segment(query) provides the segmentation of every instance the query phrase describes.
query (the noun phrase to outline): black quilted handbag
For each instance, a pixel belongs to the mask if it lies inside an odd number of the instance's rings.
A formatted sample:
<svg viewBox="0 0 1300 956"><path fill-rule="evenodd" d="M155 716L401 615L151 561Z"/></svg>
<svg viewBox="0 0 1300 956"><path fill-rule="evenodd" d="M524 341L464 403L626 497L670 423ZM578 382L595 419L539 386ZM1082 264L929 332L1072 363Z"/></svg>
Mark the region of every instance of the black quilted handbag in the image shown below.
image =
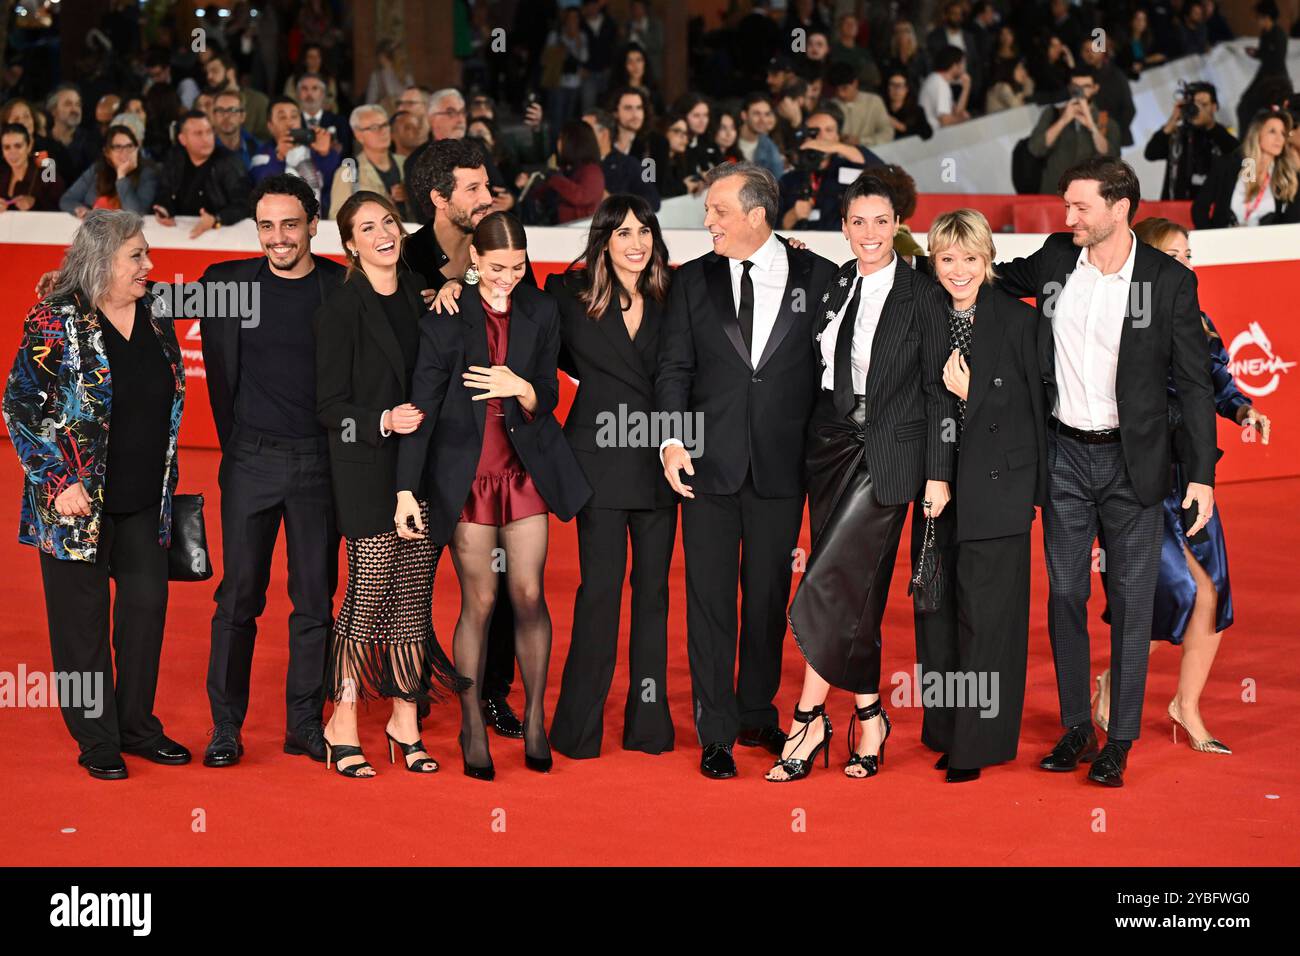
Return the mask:
<svg viewBox="0 0 1300 956"><path fill-rule="evenodd" d="M915 611L919 614L931 614L937 611L944 598L944 589L946 585L938 552L934 543L934 517L927 514L923 544L909 588L913 598Z"/></svg>

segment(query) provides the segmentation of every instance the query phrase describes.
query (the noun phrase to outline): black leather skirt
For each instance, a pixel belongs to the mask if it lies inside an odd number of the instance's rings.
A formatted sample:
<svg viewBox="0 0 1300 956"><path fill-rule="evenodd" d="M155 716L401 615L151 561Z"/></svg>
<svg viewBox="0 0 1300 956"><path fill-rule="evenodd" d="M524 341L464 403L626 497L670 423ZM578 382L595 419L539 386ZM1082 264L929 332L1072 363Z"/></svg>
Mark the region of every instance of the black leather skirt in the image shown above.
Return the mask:
<svg viewBox="0 0 1300 956"><path fill-rule="evenodd" d="M850 414L836 415L830 391L822 391L810 423L806 450L812 554L789 611L790 625L800 651L814 671L833 686L864 695L879 692L881 638L880 629L907 505L883 506L876 499L864 458L866 409L864 397L858 396Z"/></svg>

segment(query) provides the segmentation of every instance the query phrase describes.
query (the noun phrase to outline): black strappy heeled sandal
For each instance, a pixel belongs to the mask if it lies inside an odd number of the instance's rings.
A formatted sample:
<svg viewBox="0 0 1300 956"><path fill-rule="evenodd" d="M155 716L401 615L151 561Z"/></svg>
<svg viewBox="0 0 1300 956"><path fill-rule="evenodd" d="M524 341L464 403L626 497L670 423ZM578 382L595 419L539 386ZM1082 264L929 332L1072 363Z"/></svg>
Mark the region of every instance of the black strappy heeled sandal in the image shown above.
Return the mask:
<svg viewBox="0 0 1300 956"><path fill-rule="evenodd" d="M352 745L335 745L325 740L327 770L332 767L338 773L346 777L361 779L376 776L376 774L363 774L358 771L367 768L373 769L372 765L366 761L344 768L338 765L338 760L354 756L365 756L360 746Z"/></svg>
<svg viewBox="0 0 1300 956"><path fill-rule="evenodd" d="M810 711L803 711L796 706L794 713L795 722L802 724L803 728L791 740L796 751L806 736L813 721L818 717L822 719L824 734L823 740L816 745L806 759L793 757L779 758L772 767L782 767L788 775L784 778L764 777L770 782L788 782L805 778L809 775L819 752L824 752L824 766L829 767L829 745L832 735L831 721L825 713L825 704L818 704Z"/></svg>
<svg viewBox="0 0 1300 956"><path fill-rule="evenodd" d="M399 741L386 731L390 760L390 764L395 762L395 755L394 748L400 748L404 756L404 762L408 771L419 773L436 773L440 765L430 756L421 757L412 763L406 763L405 758L422 751L427 754L427 750L420 739L410 744ZM432 770L424 770L426 766L432 764Z"/></svg>
<svg viewBox="0 0 1300 956"><path fill-rule="evenodd" d="M861 708L855 708L856 719L850 729L849 738L849 747L850 757L845 767L846 775L852 779L865 779L876 775L882 766L886 742L891 730L891 723L879 700ZM885 732L877 754L860 755L856 753L856 732L858 722L864 723L881 715L885 726ZM861 777L846 772L852 766L862 766L866 774Z"/></svg>

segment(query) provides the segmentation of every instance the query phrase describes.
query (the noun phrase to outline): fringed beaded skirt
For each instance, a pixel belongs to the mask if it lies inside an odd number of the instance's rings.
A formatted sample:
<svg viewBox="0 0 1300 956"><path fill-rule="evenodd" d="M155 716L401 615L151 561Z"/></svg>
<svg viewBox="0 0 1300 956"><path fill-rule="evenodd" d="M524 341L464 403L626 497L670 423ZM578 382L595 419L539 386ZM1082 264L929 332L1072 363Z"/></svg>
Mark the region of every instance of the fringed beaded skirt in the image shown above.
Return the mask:
<svg viewBox="0 0 1300 956"><path fill-rule="evenodd" d="M461 692L473 682L457 673L436 640L431 617L433 582L440 550L429 539L405 540L394 531L361 538L345 538L348 563L347 590L335 622L327 665L326 688L333 700L367 700L377 698L399 698L414 702L429 696L441 701L445 691ZM428 528L428 501L419 501L423 523Z"/></svg>

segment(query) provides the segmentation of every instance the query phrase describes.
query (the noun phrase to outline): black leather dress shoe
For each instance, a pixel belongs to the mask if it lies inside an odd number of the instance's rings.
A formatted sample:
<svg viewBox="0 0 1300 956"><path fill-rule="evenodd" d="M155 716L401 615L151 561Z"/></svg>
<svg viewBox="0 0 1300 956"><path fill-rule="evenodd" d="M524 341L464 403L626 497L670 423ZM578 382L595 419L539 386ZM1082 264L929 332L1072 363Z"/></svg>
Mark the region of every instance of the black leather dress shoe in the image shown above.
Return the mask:
<svg viewBox="0 0 1300 956"><path fill-rule="evenodd" d="M192 754L185 746L164 736L157 746L146 750L124 749L124 753L142 757L158 764L171 765L181 765L190 763L192 759Z"/></svg>
<svg viewBox="0 0 1300 956"><path fill-rule="evenodd" d="M747 727L740 730L737 741L741 746L752 747L761 747L778 757L782 754L787 738L787 733L776 727Z"/></svg>
<svg viewBox="0 0 1300 956"><path fill-rule="evenodd" d="M286 754L295 755L305 755L318 762L326 762L326 752L323 727L320 721L305 723L292 732L286 733L283 749Z"/></svg>
<svg viewBox="0 0 1300 956"><path fill-rule="evenodd" d="M1052 751L1040 760L1040 768L1055 772L1066 772L1075 770L1079 763L1087 763L1093 760L1098 752L1098 742L1095 731L1090 722L1086 730L1073 729L1066 732L1060 739Z"/></svg>
<svg viewBox="0 0 1300 956"><path fill-rule="evenodd" d="M1093 764L1087 776L1089 780L1102 785L1112 787L1123 787L1123 775L1126 768L1128 752L1116 743L1108 742L1102 749Z"/></svg>
<svg viewBox="0 0 1300 956"><path fill-rule="evenodd" d="M85 767L90 776L99 779L109 780L124 779L129 775L125 763L120 756L112 756L94 760Z"/></svg>
<svg viewBox="0 0 1300 956"><path fill-rule="evenodd" d="M211 733L212 739L205 751L203 762L205 766L214 767L230 766L238 763L244 751L239 730L232 722L217 723Z"/></svg>
<svg viewBox="0 0 1300 956"><path fill-rule="evenodd" d="M724 744L714 743L705 747L703 753L700 766L701 773L707 777L714 779L726 779L736 777L737 773L736 765L731 752L732 747Z"/></svg>
<svg viewBox="0 0 1300 956"><path fill-rule="evenodd" d="M486 723L500 736L520 740L523 736L523 725L511 708L506 697L484 699L482 703Z"/></svg>
<svg viewBox="0 0 1300 956"><path fill-rule="evenodd" d="M943 752L934 765L934 770L947 770L949 765L949 754Z"/></svg>
<svg viewBox="0 0 1300 956"><path fill-rule="evenodd" d="M958 783L967 782L979 779L981 772L980 768L962 769L948 766L945 779L946 783Z"/></svg>

